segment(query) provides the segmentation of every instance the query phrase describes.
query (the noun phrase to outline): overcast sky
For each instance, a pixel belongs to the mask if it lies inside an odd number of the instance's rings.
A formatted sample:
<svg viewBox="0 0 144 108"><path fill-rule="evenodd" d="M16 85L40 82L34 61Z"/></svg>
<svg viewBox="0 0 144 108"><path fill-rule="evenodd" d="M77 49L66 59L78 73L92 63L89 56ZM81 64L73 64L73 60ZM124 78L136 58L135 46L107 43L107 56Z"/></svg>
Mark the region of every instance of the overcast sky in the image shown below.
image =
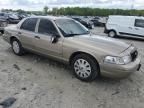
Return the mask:
<svg viewBox="0 0 144 108"><path fill-rule="evenodd" d="M49 8L58 7L65 7L69 6L74 7L74 6L85 7L102 8L118 8L127 9L131 9L132 7L136 9L144 9L144 0L0 0L0 9L5 8L12 9L16 9L33 10L42 10L44 6L48 6Z"/></svg>

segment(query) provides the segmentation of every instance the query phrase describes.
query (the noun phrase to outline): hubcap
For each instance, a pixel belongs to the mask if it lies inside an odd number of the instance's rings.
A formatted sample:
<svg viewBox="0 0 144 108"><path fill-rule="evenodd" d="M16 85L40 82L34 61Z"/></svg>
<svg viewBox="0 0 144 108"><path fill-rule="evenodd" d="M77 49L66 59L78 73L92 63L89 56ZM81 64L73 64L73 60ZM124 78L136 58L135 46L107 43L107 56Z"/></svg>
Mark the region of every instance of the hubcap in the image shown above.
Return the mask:
<svg viewBox="0 0 144 108"><path fill-rule="evenodd" d="M91 66L90 65L86 60L82 59L79 59L75 61L74 65L74 69L77 75L82 78L86 78L90 76L91 72Z"/></svg>
<svg viewBox="0 0 144 108"><path fill-rule="evenodd" d="M111 31L109 34L110 37L114 37L115 36L115 32Z"/></svg>
<svg viewBox="0 0 144 108"><path fill-rule="evenodd" d="M15 53L19 53L20 47L19 49L19 45L17 41L14 41L13 44L13 49Z"/></svg>

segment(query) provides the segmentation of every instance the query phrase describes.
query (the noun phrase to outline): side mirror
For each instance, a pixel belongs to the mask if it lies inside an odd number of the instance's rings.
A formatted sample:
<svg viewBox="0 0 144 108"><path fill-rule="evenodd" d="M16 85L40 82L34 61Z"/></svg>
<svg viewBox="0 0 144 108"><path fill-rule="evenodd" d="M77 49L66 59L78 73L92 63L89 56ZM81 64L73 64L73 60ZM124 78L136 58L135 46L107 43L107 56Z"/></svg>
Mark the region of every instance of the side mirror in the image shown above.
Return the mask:
<svg viewBox="0 0 144 108"><path fill-rule="evenodd" d="M52 35L51 38L51 42L53 43L57 43L59 38L59 35Z"/></svg>

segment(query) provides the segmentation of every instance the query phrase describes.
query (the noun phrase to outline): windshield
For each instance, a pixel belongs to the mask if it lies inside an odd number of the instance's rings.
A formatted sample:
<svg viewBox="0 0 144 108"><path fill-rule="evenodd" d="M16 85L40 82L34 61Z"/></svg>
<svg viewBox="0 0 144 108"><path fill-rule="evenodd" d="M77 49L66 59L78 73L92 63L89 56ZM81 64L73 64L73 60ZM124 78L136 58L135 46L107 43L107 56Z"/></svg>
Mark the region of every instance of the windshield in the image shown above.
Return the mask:
<svg viewBox="0 0 144 108"><path fill-rule="evenodd" d="M89 30L87 29L82 25L76 21L75 21L71 19L59 19L55 20L55 21L58 27L62 33L65 37L69 37L78 35L89 34Z"/></svg>

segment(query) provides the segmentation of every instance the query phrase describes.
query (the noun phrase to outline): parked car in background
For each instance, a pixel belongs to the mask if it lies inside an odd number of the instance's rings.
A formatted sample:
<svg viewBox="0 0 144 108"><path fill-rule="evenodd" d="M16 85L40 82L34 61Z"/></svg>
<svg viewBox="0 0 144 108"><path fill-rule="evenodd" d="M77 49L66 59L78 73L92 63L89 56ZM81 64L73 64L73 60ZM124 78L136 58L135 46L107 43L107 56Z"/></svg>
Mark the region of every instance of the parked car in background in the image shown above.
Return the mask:
<svg viewBox="0 0 144 108"><path fill-rule="evenodd" d="M93 35L88 31L88 29L78 22L70 18L62 17L38 16L34 17L26 18L17 25L11 26L5 28L5 33L2 38L7 42L11 44L13 51L16 55L23 55L26 50L35 52L55 59L70 64L77 78L84 81L93 81L96 77L100 75L115 78L123 78L140 69L140 61L137 49L132 45L121 42L117 40Z"/></svg>
<svg viewBox="0 0 144 108"><path fill-rule="evenodd" d="M108 36L112 37L121 36L131 37L144 38L144 17L132 16L109 16L105 29L105 33L108 33Z"/></svg>
<svg viewBox="0 0 144 108"><path fill-rule="evenodd" d="M90 20L95 24L93 25L97 26L104 27L106 23L107 19L106 17L95 17Z"/></svg>
<svg viewBox="0 0 144 108"><path fill-rule="evenodd" d="M102 25L104 27L106 25L108 18L109 17L100 17L99 21Z"/></svg>
<svg viewBox="0 0 144 108"><path fill-rule="evenodd" d="M7 20L8 20L8 16L7 13L1 12L0 13L0 19Z"/></svg>
<svg viewBox="0 0 144 108"><path fill-rule="evenodd" d="M11 24L16 24L20 22L20 20L17 14L11 13L7 13L8 17L8 22Z"/></svg>
<svg viewBox="0 0 144 108"><path fill-rule="evenodd" d="M6 13L2 12L1 14L0 12L0 19L3 19L7 21L8 23L13 24L17 24L20 20L18 16L16 14L12 13Z"/></svg>
<svg viewBox="0 0 144 108"><path fill-rule="evenodd" d="M4 29L8 24L6 20L2 19L0 19L0 31L3 35L4 31Z"/></svg>
<svg viewBox="0 0 144 108"><path fill-rule="evenodd" d="M98 21L100 20L95 19L91 19L91 20L94 24L94 26L102 26L104 25L100 22Z"/></svg>
<svg viewBox="0 0 144 108"><path fill-rule="evenodd" d="M16 15L20 18L18 19L21 20L27 17L28 15L23 13L19 13Z"/></svg>
<svg viewBox="0 0 144 108"><path fill-rule="evenodd" d="M88 19L84 18L73 17L72 19L73 19L79 22L85 26L86 27L90 29L93 29L94 27L94 23Z"/></svg>

